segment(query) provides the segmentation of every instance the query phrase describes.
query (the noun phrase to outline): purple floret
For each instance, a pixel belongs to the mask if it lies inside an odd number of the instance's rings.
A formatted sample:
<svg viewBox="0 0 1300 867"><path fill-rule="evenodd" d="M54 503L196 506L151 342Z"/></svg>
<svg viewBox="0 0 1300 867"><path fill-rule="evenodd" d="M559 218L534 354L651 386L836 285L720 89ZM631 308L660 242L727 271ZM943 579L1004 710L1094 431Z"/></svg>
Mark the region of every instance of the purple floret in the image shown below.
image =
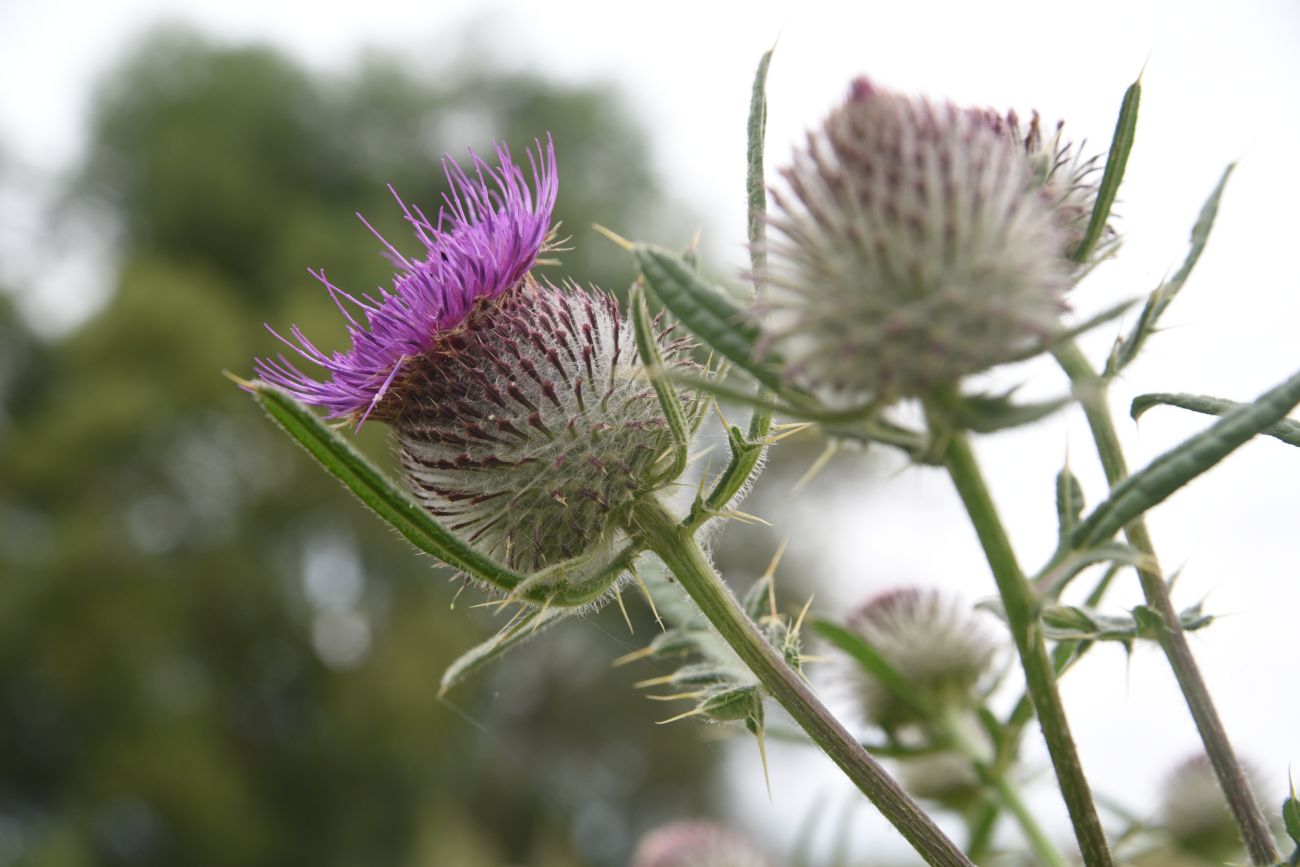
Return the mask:
<svg viewBox="0 0 1300 867"><path fill-rule="evenodd" d="M419 208L398 201L426 252L422 258L409 260L384 240L390 256L401 269L391 291L381 289L379 299L364 294L360 299L331 284L322 271L311 272L324 285L346 319L352 345L350 351L325 353L314 345L295 324L290 330L292 340L267 329L308 361L326 370L330 377L322 382L302 372L283 355L255 360L254 369L260 380L283 389L300 401L325 408L330 418L357 417L360 423L376 407L407 361L427 351L439 334L462 323L477 299L496 297L516 287L536 261L549 232L557 188L554 147L549 135L544 148L540 140L529 154L533 189L505 146L495 145L499 165L495 170L471 151L472 175L447 157L442 164L451 188L433 224ZM349 303L365 315L362 322L348 308Z"/></svg>

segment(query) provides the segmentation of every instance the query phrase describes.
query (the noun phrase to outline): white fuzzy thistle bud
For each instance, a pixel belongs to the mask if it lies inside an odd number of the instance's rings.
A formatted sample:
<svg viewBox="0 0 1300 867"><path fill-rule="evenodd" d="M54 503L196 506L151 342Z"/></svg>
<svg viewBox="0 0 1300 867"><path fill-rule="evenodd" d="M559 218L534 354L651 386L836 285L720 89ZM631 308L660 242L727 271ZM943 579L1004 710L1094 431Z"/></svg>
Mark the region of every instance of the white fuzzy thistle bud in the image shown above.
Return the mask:
<svg viewBox="0 0 1300 867"><path fill-rule="evenodd" d="M812 391L831 406L916 395L1005 361L1048 336L1057 326L1074 268L1067 256L1077 235L1085 190L1076 188L1083 167L1062 163L1059 143L1045 145L1035 123L1023 134L1015 118L890 94L859 78L846 102L833 112L782 172L789 190L774 190L773 239L769 242L768 291L759 309L768 315L763 349L781 356L785 380Z"/></svg>
<svg viewBox="0 0 1300 867"><path fill-rule="evenodd" d="M966 708L976 705L979 691L992 670L998 645L972 612L937 591L907 587L886 591L871 598L847 619L847 625L858 634L901 676L908 686L932 705ZM850 669L853 686L865 719L886 729L918 721L917 710L856 664Z"/></svg>

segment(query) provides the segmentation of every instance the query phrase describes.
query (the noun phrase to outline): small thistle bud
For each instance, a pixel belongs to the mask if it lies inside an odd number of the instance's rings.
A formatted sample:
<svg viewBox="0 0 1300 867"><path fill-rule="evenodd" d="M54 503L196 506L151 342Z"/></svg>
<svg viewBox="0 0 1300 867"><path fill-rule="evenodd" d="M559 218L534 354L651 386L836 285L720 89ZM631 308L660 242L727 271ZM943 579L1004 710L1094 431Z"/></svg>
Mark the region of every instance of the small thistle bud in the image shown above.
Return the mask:
<svg viewBox="0 0 1300 867"><path fill-rule="evenodd" d="M985 797L985 789L969 759L953 752L940 752L902 760L899 764L899 778L904 788L915 797L935 802L949 809L962 813L982 802Z"/></svg>
<svg viewBox="0 0 1300 867"><path fill-rule="evenodd" d="M1069 167L1060 167L1057 145L1045 146L1035 123L1023 134L1014 118L901 96L858 79L847 101L833 112L782 172L788 190L774 190L773 240L769 242L768 290L759 310L769 316L761 349L779 355L786 381L808 389L832 406L919 395L1007 360L1044 339L1057 327L1074 266L1067 259L1082 203Z"/></svg>
<svg viewBox="0 0 1300 867"><path fill-rule="evenodd" d="M968 708L977 704L993 667L998 646L973 613L938 591L912 588L890 589L871 598L849 617L847 623L884 659L923 702L938 710L944 707ZM917 709L856 664L851 669L853 686L866 720L889 729L919 720Z"/></svg>
<svg viewBox="0 0 1300 867"><path fill-rule="evenodd" d="M474 156L474 173L444 161L452 191L435 221L403 205L426 254L413 260L387 247L400 269L392 290L359 299L321 279L347 319L352 346L348 352L323 353L295 326L286 344L330 375L324 382L308 376L283 357L257 360L257 375L303 401L326 408L331 417L385 422L392 428L409 487L432 514L486 554L520 571L533 572L560 562L612 549L622 538L635 502L667 486L673 438L655 391L641 370L630 324L622 319L613 296L540 282L529 273L544 248L556 192L554 151L530 153L534 193L504 147L496 170ZM691 366L688 342L657 332L663 364ZM577 565L568 578L576 582L586 577Z"/></svg>
<svg viewBox="0 0 1300 867"><path fill-rule="evenodd" d="M1203 856L1217 864L1242 854L1242 846L1239 833L1208 757L1201 753L1184 761L1171 772L1164 784L1159 810L1160 822L1174 844L1181 850Z"/></svg>
<svg viewBox="0 0 1300 867"><path fill-rule="evenodd" d="M775 863L745 836L734 830L714 823L702 821L682 821L659 828L642 838L632 859L631 867L775 867Z"/></svg>

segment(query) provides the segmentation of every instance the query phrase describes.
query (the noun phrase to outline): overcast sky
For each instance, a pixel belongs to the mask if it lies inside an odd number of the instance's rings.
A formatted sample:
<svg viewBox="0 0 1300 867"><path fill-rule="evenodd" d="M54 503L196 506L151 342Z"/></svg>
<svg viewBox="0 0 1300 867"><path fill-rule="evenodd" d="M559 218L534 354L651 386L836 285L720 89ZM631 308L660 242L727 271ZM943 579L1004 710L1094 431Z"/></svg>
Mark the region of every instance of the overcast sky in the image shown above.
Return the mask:
<svg viewBox="0 0 1300 867"><path fill-rule="evenodd" d="M705 218L722 271L743 266L743 129L752 70L761 52L780 38L770 82L769 165L782 163L794 142L864 73L892 88L1065 119L1067 132L1104 150L1123 90L1143 69L1144 95L1137 140L1119 207L1126 247L1073 298L1081 314L1148 291L1180 261L1198 208L1228 162L1239 161L1208 250L1149 353L1114 390L1117 407L1145 391L1191 391L1247 400L1296 370L1300 295L1295 253L1300 235L1300 5L1294 2L890 3L553 2L533 4L369 0L360 3L122 0L90 4L69 0L0 0L0 156L39 174L52 175L76 159L94 79L142 28L166 16L228 38L270 40L323 70L348 61L364 46L384 46L418 60L448 55L470 19L507 64L559 79L613 79L636 104L654 135L656 158L675 194ZM1300 696L1295 679L1297 612L1300 608L1300 453L1270 440L1252 444L1157 512L1151 522L1165 566L1183 569L1176 601L1183 606L1208 596L1208 610L1229 615L1193 641L1232 735L1280 797L1289 764L1300 761ZM943 477L931 471L883 473L876 483L835 503L804 503L794 545L820 546L846 539L830 555L843 575L843 602L876 588L909 581L955 586L972 599L992 593L992 583ZM1142 812L1151 803L1163 770L1197 748L1195 733L1158 652L1140 652L1129 662L1118 651L1096 654L1064 684L1082 755L1096 786ZM1033 430L984 439L979 445L1026 566L1041 563L1054 539L1050 481L1067 454L1094 503L1104 490L1082 421L1070 414ZM106 281L98 258L72 265L49 261L13 198L0 198L0 273L32 276L28 308L67 328L91 310ZM779 836L809 806L805 754L776 748L773 767L776 799L768 804L747 751L734 773L753 796L743 799L747 823ZM1138 427L1120 422L1136 467L1203 424L1172 410L1156 410ZM1015 371L1035 394L1059 391L1062 381L1049 364ZM1089 342L1095 356L1105 351L1115 327ZM1139 599L1130 587L1116 594L1115 605Z"/></svg>

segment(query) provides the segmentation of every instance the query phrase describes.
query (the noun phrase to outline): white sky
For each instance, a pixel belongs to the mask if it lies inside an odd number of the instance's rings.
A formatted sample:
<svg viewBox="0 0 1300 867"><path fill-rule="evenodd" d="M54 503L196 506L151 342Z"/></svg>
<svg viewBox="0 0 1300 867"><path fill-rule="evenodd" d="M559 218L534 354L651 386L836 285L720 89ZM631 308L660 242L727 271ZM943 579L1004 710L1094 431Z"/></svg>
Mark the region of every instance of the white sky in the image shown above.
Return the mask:
<svg viewBox="0 0 1300 867"><path fill-rule="evenodd" d="M1294 256L1300 233L1300 5L1293 2L887 3L550 2L546 4L370 1L361 3L122 0L93 4L64 0L0 0L0 139L22 166L53 174L74 160L94 79L140 28L163 16L194 22L224 37L270 39L324 69L348 60L364 44L391 46L420 58L450 53L466 19L485 21L498 53L519 68L569 80L612 79L628 92L654 132L658 165L682 200L707 217L725 268L743 265L743 128L753 67L760 53L780 37L770 81L769 166L781 163L795 140L841 97L851 77L862 72L893 88L1067 118L1067 131L1104 149L1123 90L1145 65L1143 108L1120 208L1127 243L1120 257L1083 285L1074 302L1085 313L1149 290L1180 261L1199 206L1228 161L1238 160L1207 254L1146 356L1114 390L1117 407L1144 391L1191 391L1247 400L1296 369L1300 290ZM1296 690L1296 614L1300 606L1300 454L1270 440L1253 444L1154 514L1153 529L1166 566L1185 568L1176 599L1182 606L1208 595L1208 609L1229 616L1192 640L1234 739L1280 795L1288 765L1300 759L1300 690ZM986 570L941 475L908 470L837 503L803 503L808 531L792 544L831 545L811 527L830 527L846 601L901 580L948 584L975 598L993 592ZM1095 786L1141 811L1152 802L1160 776L1198 743L1159 653L1139 652L1129 664L1115 651L1096 653L1064 685L1080 748ZM981 449L1027 568L1042 562L1052 538L1051 481L1067 449L1093 503L1103 490L1082 421L1070 415L1033 430L982 440ZM85 314L103 280L92 266L21 261L42 251L14 202L0 197L0 253L13 269L44 273L41 297L28 305L65 326ZM822 784L805 772L807 754L774 749L775 802L767 803L747 752L737 769L747 824L784 838ZM1175 410L1154 410L1139 428L1121 420L1135 467L1202 425ZM1031 391L1050 394L1062 386L1052 367L1032 367ZM1111 328L1089 344L1100 354L1116 331ZM1135 592L1120 592L1115 602L1138 602Z"/></svg>

